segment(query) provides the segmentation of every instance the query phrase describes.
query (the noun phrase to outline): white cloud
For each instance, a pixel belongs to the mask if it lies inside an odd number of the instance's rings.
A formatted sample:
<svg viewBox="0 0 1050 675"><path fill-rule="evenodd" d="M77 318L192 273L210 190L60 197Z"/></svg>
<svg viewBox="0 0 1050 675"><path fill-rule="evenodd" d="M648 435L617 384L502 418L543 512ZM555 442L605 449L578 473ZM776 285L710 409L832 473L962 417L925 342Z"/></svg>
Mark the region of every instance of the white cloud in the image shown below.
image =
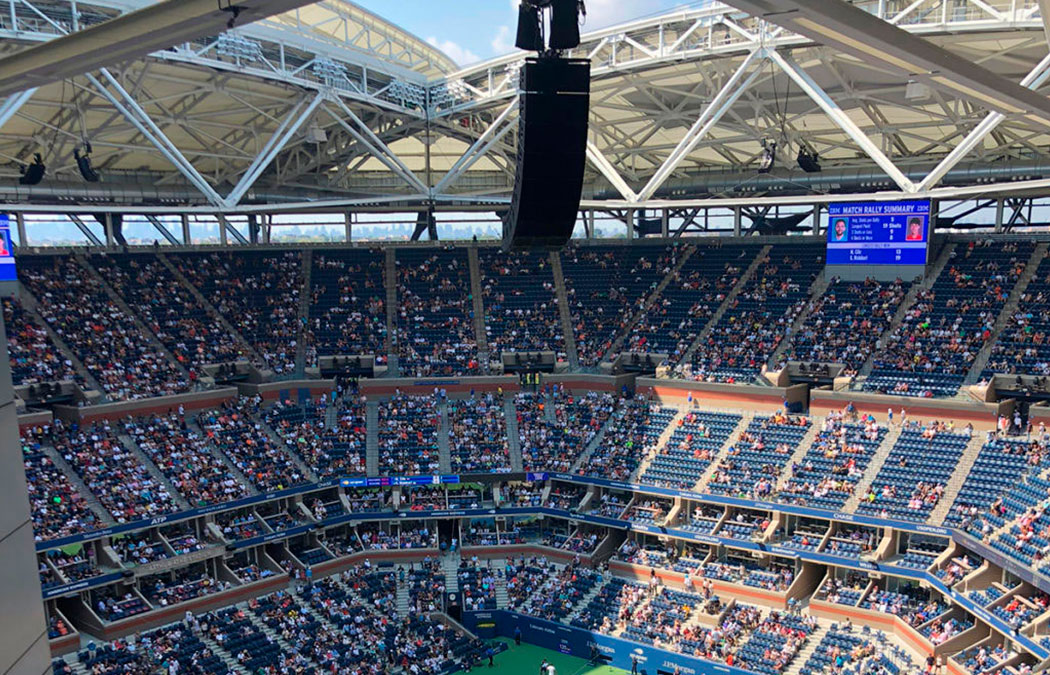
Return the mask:
<svg viewBox="0 0 1050 675"><path fill-rule="evenodd" d="M499 26L496 34L490 44L495 55L501 55L510 52L514 50L514 45L510 40L510 27L506 25Z"/></svg>
<svg viewBox="0 0 1050 675"><path fill-rule="evenodd" d="M478 56L469 50L450 40L439 41L436 37L431 36L427 38L427 42L443 52L460 66L471 64L481 60Z"/></svg>

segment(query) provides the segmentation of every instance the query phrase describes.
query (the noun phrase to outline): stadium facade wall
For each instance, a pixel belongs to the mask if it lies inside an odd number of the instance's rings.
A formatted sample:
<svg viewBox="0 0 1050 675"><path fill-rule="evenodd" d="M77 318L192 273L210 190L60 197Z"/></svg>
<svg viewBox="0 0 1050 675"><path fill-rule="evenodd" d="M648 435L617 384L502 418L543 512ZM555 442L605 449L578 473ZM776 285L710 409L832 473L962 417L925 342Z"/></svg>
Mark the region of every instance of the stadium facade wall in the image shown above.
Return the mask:
<svg viewBox="0 0 1050 675"><path fill-rule="evenodd" d="M237 396L237 389L233 387L225 387L205 391L95 405L88 407L81 407L58 405L54 407L55 416L63 420L81 423L89 423L98 421L123 419L128 416L142 416L154 414L165 414L178 409L180 405L186 410L197 410L216 407Z"/></svg>
<svg viewBox="0 0 1050 675"><path fill-rule="evenodd" d="M504 393L511 394L517 393L521 388L517 376L482 376L484 377L410 378L386 378L375 380L362 380L359 384L361 394L374 397L391 397L399 391L407 395L424 395L433 394L435 388L444 389L451 398L459 398L467 396L472 392L486 392L501 389Z"/></svg>
<svg viewBox="0 0 1050 675"><path fill-rule="evenodd" d="M997 404L973 401L895 397L851 391L847 393L813 389L810 393L810 416L821 417L833 411L840 411L851 401L860 414L871 414L883 420L889 407L893 407L896 413L901 408L906 409L909 420L924 421L939 421L953 420L958 424L970 423L978 430L994 429L1002 408ZM1031 414L1035 415L1038 408L1033 407ZM1050 422L1050 410L1046 419Z"/></svg>
<svg viewBox="0 0 1050 675"><path fill-rule="evenodd" d="M0 595L3 599L3 610L0 614L0 673L17 673L31 675L50 672L50 652L44 606L40 601L41 587L34 554L33 529L18 431L19 425L9 360L3 358L0 362L0 561ZM7 343L6 331L0 316L0 339Z"/></svg>
<svg viewBox="0 0 1050 675"><path fill-rule="evenodd" d="M679 405L686 404L690 395L695 405L705 408L743 408L756 411L771 411L782 410L786 403L799 403L805 406L806 392L806 385L795 385L791 387L759 387L741 384L727 384L645 378L639 378L636 382L636 392L654 396L663 402Z"/></svg>
<svg viewBox="0 0 1050 675"><path fill-rule="evenodd" d="M252 396L259 395L264 401L271 402L277 400L316 398L330 393L335 387L335 380L287 380L260 384L248 383L236 385L241 396Z"/></svg>

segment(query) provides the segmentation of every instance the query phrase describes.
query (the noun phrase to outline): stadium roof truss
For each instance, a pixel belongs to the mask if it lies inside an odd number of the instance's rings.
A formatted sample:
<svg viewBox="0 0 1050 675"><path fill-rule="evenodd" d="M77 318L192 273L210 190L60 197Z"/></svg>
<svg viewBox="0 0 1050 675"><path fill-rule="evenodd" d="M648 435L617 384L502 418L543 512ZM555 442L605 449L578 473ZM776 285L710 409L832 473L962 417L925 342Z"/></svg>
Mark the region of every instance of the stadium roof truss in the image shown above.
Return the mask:
<svg viewBox="0 0 1050 675"><path fill-rule="evenodd" d="M460 70L440 51L347 1L327 0L272 18L7 98L0 106L0 194L16 210L97 210L100 203L141 211L235 212L415 206L431 202L451 208L495 208L509 200L516 156L517 76L524 59L521 52ZM1022 114L992 109L977 97L832 48L722 4L716 3L588 33L576 54L593 60L588 168L584 205L588 208L637 208L830 201L873 192L950 198L995 189L1029 191L1050 186L1050 130ZM1047 40L1037 0L856 0L853 5L1013 82L1043 93L1050 74ZM143 0L0 0L0 48L10 52L75 31L148 4ZM84 183L78 174L72 151L90 140L104 183ZM50 174L39 186L19 186L14 178L35 152L43 152ZM818 153L824 173L807 175L792 167L798 149ZM764 140L777 141L777 169L767 176L756 174Z"/></svg>

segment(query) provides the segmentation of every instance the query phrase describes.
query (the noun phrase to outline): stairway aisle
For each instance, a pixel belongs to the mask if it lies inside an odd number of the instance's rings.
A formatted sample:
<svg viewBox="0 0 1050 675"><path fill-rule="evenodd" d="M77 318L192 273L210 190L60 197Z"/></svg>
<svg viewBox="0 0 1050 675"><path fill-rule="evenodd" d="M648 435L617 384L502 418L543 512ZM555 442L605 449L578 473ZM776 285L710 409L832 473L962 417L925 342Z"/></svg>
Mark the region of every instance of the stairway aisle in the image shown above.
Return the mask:
<svg viewBox="0 0 1050 675"><path fill-rule="evenodd" d="M306 336L308 327L309 313L312 297L311 287L312 265L312 249L307 248L302 253L301 286L299 292L299 299L295 362L295 372L297 377L304 377L306 367L311 364L307 364L307 353Z"/></svg>
<svg viewBox="0 0 1050 675"><path fill-rule="evenodd" d="M478 359L484 371L488 372L490 357L485 318L485 313L482 295L481 272L477 244L468 247L468 257L470 276L472 308L474 316L475 341L478 349Z"/></svg>
<svg viewBox="0 0 1050 675"><path fill-rule="evenodd" d="M901 424L892 426L870 462L859 482L855 485L853 493L843 507L842 511L852 513L856 510L863 496L872 485L876 477L888 458L902 431Z"/></svg>
<svg viewBox="0 0 1050 675"><path fill-rule="evenodd" d="M442 400L438 405L440 417L440 425L437 433L437 437L439 452L439 465L441 473L447 475L452 474L451 458L451 450L450 445L451 441L449 433L450 425L447 400Z"/></svg>
<svg viewBox="0 0 1050 675"><path fill-rule="evenodd" d="M830 629L831 623L826 621L821 621L815 631L809 635L801 650L794 657L788 667L784 672L787 675L800 675L807 661L815 653L821 642Z"/></svg>
<svg viewBox="0 0 1050 675"><path fill-rule="evenodd" d="M510 456L510 463L511 471L516 473L524 471L521 449L516 407L513 396L505 396L503 405L508 445Z"/></svg>
<svg viewBox="0 0 1050 675"><path fill-rule="evenodd" d="M572 316L561 262L560 254L556 251L550 252L550 258L562 328L565 344L567 357L570 367L574 370L579 370L579 358L574 336Z"/></svg>
<svg viewBox="0 0 1050 675"><path fill-rule="evenodd" d="M387 248L385 252L384 279L386 295L386 317L387 327L385 348L388 356L388 377L396 377L400 376L397 352L398 339L397 330L397 300L398 296L397 289L397 269L394 248Z"/></svg>
<svg viewBox="0 0 1050 675"><path fill-rule="evenodd" d="M375 476L379 474L378 424L379 426L378 402L374 400L370 400L366 402L366 473L370 476Z"/></svg>
<svg viewBox="0 0 1050 675"><path fill-rule="evenodd" d="M930 514L927 522L934 525L942 525L948 515L974 464L984 445L982 434L975 433L968 443L953 472L945 487L944 493Z"/></svg>
<svg viewBox="0 0 1050 675"><path fill-rule="evenodd" d="M188 510L192 508L186 500L146 453L141 449L133 438L127 434L118 434L117 438L125 449L134 454L147 470L154 481L163 486L181 510Z"/></svg>

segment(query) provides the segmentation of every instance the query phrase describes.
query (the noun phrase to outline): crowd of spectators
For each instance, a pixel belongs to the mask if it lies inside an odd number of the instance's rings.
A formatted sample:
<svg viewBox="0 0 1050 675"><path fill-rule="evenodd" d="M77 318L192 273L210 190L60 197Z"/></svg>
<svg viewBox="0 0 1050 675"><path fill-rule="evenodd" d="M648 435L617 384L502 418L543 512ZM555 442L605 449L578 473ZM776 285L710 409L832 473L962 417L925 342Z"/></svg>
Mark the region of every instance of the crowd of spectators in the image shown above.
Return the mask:
<svg viewBox="0 0 1050 675"><path fill-rule="evenodd" d="M144 595L154 607L164 607L227 590L233 586L230 582L217 580L207 573L204 562L170 572L141 578L140 585Z"/></svg>
<svg viewBox="0 0 1050 675"><path fill-rule="evenodd" d="M263 359L267 367L279 376L294 373L300 331L299 310L303 278L302 256L300 252L241 251L169 255L170 261L237 330Z"/></svg>
<svg viewBox="0 0 1050 675"><path fill-rule="evenodd" d="M577 394L556 387L542 393L521 392L516 396L515 401L519 439L524 468L529 471L547 471L568 472L583 451L602 429L615 408L616 399L608 393L592 392Z"/></svg>
<svg viewBox="0 0 1050 675"><path fill-rule="evenodd" d="M316 251L312 257L311 282L311 293L306 340L318 355L377 355L377 363L385 363L387 330L386 319L386 294L383 275L384 256L382 252L372 249L349 249L351 250Z"/></svg>
<svg viewBox="0 0 1050 675"><path fill-rule="evenodd" d="M291 400L280 401L265 412L265 421L285 441L286 449L299 455L320 479L365 474L367 432L365 408L360 399L355 398L333 402L324 394L313 401L297 403ZM330 407L335 407L335 424L330 426L327 422Z"/></svg>
<svg viewBox="0 0 1050 675"><path fill-rule="evenodd" d="M643 398L639 397L620 401L612 414L604 436L587 461L579 470L581 474L616 480L627 480L639 465L642 458L653 450L661 434L674 417L675 411Z"/></svg>
<svg viewBox="0 0 1050 675"><path fill-rule="evenodd" d="M655 303L640 314L638 321L628 333L623 346L623 351L634 352L667 354L672 362L678 362L721 305L757 252L758 247L741 245L710 245L696 247L689 258L673 276Z"/></svg>
<svg viewBox="0 0 1050 675"><path fill-rule="evenodd" d="M51 328L65 343L112 400L136 399L185 392L190 386L189 381L139 329L132 317L127 315L110 297L101 281L78 263L74 257L34 256L20 260L19 279L36 300L38 311Z"/></svg>
<svg viewBox="0 0 1050 675"><path fill-rule="evenodd" d="M487 337L489 350L494 356L504 352L537 351L553 351L557 357L565 358L565 344L549 255L545 252L515 251L505 253L495 249L479 249L482 295L485 311Z"/></svg>
<svg viewBox="0 0 1050 675"><path fill-rule="evenodd" d="M561 255L567 297L572 319L574 336L580 364L586 367L595 366L612 345L617 334L625 328L631 316L646 302L648 295L677 263L679 248L648 245L628 246L575 246L565 249Z"/></svg>
<svg viewBox="0 0 1050 675"><path fill-rule="evenodd" d="M481 373L475 334L473 300L469 267L465 249L446 248L439 251L402 249L397 252L398 313L397 344L400 373L405 376L468 375Z"/></svg>
<svg viewBox="0 0 1050 675"><path fill-rule="evenodd" d="M879 425L873 416L869 415L856 423L850 423L844 413L833 410L821 423L820 430L800 462L790 465L788 482L776 492L777 500L832 509L841 508L851 496L887 433L887 428Z"/></svg>
<svg viewBox="0 0 1050 675"><path fill-rule="evenodd" d="M139 313L138 317L174 356L194 379L203 373L201 365L234 361L244 355L239 339L227 331L222 323L209 316L206 310L154 254L107 254L90 257L90 262L122 298Z"/></svg>
<svg viewBox="0 0 1050 675"><path fill-rule="evenodd" d="M15 386L68 380L83 384L83 378L77 373L73 364L59 349L53 342L45 329L37 323L23 307L18 297L5 297L0 300L6 333L12 381Z"/></svg>
<svg viewBox="0 0 1050 675"><path fill-rule="evenodd" d="M154 517L179 510L177 503L164 485L154 478L148 468L136 453L124 446L117 436L117 431L107 421L83 427L75 423L64 424L57 418L51 427L48 439L55 449L72 468L118 523L131 522Z"/></svg>
<svg viewBox="0 0 1050 675"><path fill-rule="evenodd" d="M1002 308L1025 267L1034 246L1033 242L992 243L986 241L969 243L953 250L947 265L930 289L920 291L916 301L906 312L903 321L884 344L877 342L872 373L864 384L864 389L914 397L950 396L958 389L981 349L991 336L993 327Z"/></svg>
<svg viewBox="0 0 1050 675"><path fill-rule="evenodd" d="M437 435L440 419L435 398L430 396L409 396L397 392L389 401L380 401L378 410L379 428L377 432L380 474L393 475L439 474L439 447Z"/></svg>
<svg viewBox="0 0 1050 675"><path fill-rule="evenodd" d="M459 400L450 399L447 403L447 412L449 424L449 442L452 473L510 472L510 462L503 397L490 392L481 395Z"/></svg>
<svg viewBox="0 0 1050 675"><path fill-rule="evenodd" d="M880 282L870 278L863 281L846 281L836 278L813 304L806 318L792 339L785 361L795 361L843 364L842 376L855 376L870 355L877 342L888 328L897 310L908 291L908 284L900 279L890 282Z"/></svg>
<svg viewBox="0 0 1050 675"><path fill-rule="evenodd" d="M21 438L22 455L35 540L40 541L67 536L94 529L100 524L96 515L88 505L85 496L80 494L65 474L42 449L42 444L49 442L51 430L49 425L22 429Z"/></svg>
<svg viewBox="0 0 1050 675"><path fill-rule="evenodd" d="M759 267L732 301L720 319L693 353L688 363L680 363L675 371L680 376L705 382L750 382L764 367L782 340L786 339L792 325L809 301L809 290L815 278L823 269L824 247L811 245L786 245L773 248L760 263Z"/></svg>
<svg viewBox="0 0 1050 675"><path fill-rule="evenodd" d="M259 396L234 399L223 403L219 409L202 412L197 419L209 441L227 455L237 468L261 491L282 490L308 481L296 464L263 428L259 420L261 400Z"/></svg>
<svg viewBox="0 0 1050 675"><path fill-rule="evenodd" d="M170 412L166 414L125 420L122 428L168 479L190 505L200 506L239 499L249 495L246 486L233 476L223 462L213 454L212 448L201 434L188 426L184 413Z"/></svg>

